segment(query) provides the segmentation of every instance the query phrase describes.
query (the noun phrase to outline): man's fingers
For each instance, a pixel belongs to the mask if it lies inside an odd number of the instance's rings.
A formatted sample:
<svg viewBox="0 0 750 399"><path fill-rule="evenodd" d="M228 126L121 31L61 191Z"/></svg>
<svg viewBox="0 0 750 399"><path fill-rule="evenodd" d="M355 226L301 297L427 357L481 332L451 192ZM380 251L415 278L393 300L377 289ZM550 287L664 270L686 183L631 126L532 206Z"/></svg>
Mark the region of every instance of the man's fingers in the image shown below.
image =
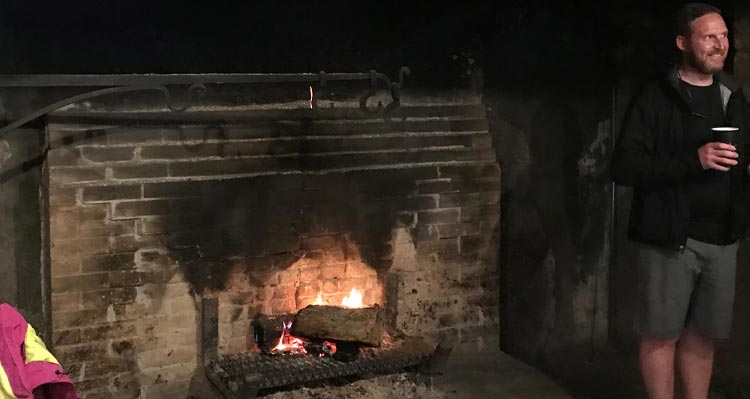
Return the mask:
<svg viewBox="0 0 750 399"><path fill-rule="evenodd" d="M736 151L736 147L730 144L718 142L714 142L712 147L715 149L721 150L725 150Z"/></svg>
<svg viewBox="0 0 750 399"><path fill-rule="evenodd" d="M731 166L734 166L738 164L737 159L740 157L736 151L736 147L730 144L718 142L711 142L713 143L708 143L701 147L698 152L701 164L704 169L711 169L725 172L729 170Z"/></svg>
<svg viewBox="0 0 750 399"><path fill-rule="evenodd" d="M738 158L738 153L733 151L727 150L718 150L714 152L714 155L725 158Z"/></svg>
<svg viewBox="0 0 750 399"><path fill-rule="evenodd" d="M714 165L715 164L732 166L737 165L738 161L732 158L728 158L719 156L715 156L710 159L713 161Z"/></svg>
<svg viewBox="0 0 750 399"><path fill-rule="evenodd" d="M712 169L724 172L729 171L729 167L726 167L719 164L715 162L710 162L708 166L709 166L710 169Z"/></svg>

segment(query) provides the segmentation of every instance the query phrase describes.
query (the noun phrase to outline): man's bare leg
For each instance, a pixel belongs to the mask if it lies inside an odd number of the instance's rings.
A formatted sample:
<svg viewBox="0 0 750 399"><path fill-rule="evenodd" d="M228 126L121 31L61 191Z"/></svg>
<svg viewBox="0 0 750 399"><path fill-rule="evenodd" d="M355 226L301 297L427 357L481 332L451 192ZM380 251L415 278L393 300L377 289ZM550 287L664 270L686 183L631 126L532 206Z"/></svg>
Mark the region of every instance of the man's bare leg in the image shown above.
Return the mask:
<svg viewBox="0 0 750 399"><path fill-rule="evenodd" d="M674 363L675 357L676 339L665 340L642 337L640 344L639 355L641 371L646 390L650 399L674 399Z"/></svg>
<svg viewBox="0 0 750 399"><path fill-rule="evenodd" d="M681 336L677 345L677 362L680 373L681 386L685 395L685 399L707 399L713 366L714 352L715 345L713 340L700 334L694 330L686 329Z"/></svg>

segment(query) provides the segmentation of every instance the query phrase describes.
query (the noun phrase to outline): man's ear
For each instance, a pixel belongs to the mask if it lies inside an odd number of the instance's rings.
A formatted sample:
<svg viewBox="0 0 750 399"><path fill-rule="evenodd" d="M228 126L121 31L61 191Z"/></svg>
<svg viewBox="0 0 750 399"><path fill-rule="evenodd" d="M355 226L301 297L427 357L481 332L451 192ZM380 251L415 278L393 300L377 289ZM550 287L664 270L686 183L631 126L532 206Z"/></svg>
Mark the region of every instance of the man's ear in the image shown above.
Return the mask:
<svg viewBox="0 0 750 399"><path fill-rule="evenodd" d="M675 42L676 46L679 50L684 52L686 49L686 43L687 39L685 36L679 35L675 37Z"/></svg>

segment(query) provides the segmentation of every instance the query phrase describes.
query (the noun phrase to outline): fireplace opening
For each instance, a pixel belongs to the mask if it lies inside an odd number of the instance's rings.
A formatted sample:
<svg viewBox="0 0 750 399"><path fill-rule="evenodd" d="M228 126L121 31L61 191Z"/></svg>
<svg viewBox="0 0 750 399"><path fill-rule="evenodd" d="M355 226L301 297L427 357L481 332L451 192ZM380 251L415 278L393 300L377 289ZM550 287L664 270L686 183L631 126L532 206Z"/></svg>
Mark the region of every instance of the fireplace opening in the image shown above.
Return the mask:
<svg viewBox="0 0 750 399"><path fill-rule="evenodd" d="M500 176L483 106L476 98L405 97L389 119L362 110L355 94L310 110L307 96L294 108L288 103L226 106L236 100L236 92L226 91L228 98L207 98L209 105L175 114L131 101L90 102L85 106L60 111L49 117L49 210L53 337L54 350L84 394L116 394L138 391L167 398L185 396L191 378L201 369L234 394L251 379L248 389L281 386L334 376L349 376L374 370L398 370L423 364L434 357L438 342L470 342L493 346L498 336L496 249L498 238ZM300 316L328 308L361 313L361 319L342 315L339 320L359 320L360 330L348 329L349 336L336 335L321 322L336 317L319 315L312 327L304 325ZM365 307L353 309L340 306L355 289ZM293 343L293 336L305 340L303 350L281 351L272 348ZM255 372L279 366L285 373Z"/></svg>

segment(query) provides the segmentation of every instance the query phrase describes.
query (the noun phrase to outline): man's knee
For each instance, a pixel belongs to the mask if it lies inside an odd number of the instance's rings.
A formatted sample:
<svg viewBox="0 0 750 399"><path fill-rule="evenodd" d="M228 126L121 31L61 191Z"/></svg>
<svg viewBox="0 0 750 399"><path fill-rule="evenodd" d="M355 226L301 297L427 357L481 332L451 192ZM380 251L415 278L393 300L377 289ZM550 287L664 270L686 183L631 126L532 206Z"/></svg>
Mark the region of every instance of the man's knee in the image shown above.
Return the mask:
<svg viewBox="0 0 750 399"><path fill-rule="evenodd" d="M680 337L664 339L642 336L640 340L640 348L642 352L649 352L661 350L666 349L674 349Z"/></svg>
<svg viewBox="0 0 750 399"><path fill-rule="evenodd" d="M708 354L712 353L714 349L715 343L714 339L699 332L693 329L686 329L681 336L678 344L681 349L685 349L694 352L704 352Z"/></svg>

